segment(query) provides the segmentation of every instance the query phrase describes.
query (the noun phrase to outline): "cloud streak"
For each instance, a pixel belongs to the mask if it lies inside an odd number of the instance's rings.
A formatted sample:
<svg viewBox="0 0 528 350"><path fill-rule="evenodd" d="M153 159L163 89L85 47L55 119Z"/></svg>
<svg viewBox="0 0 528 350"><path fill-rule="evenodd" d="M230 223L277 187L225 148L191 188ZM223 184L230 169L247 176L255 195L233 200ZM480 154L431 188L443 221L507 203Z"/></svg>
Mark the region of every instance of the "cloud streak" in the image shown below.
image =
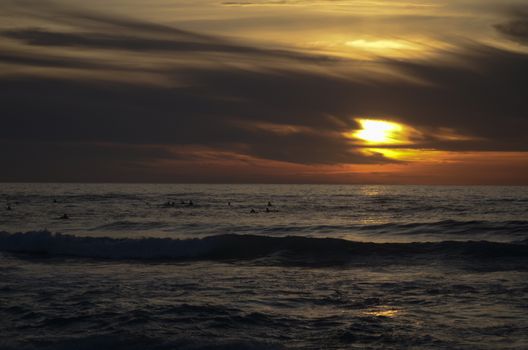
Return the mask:
<svg viewBox="0 0 528 350"><path fill-rule="evenodd" d="M439 51L430 59L399 59L380 57L370 60L353 59L337 52L325 52L236 40L118 16L84 11L57 3L19 2L8 2L1 5L14 13L23 13L34 21L0 31L6 42L0 45L0 102L4 109L0 139L11 152L3 161L14 169L9 178L29 169L13 166L22 158L36 163L37 157L54 165L72 144L80 160L71 162L74 169L83 169L83 159L90 161L94 168L104 168L120 179L119 172L106 164L113 162L141 168L169 161L200 162L204 159L181 159L183 149L209 150L216 155L236 155L233 159L310 166L328 166L384 164L390 166L400 163L375 152L364 152L364 148L343 135L358 127L354 117L386 118L410 125L424 135L412 147L457 152L528 152L524 130L528 127L527 87L523 78L528 67L528 54L459 39L453 47ZM507 18L494 28L507 37L525 43L525 19ZM33 155L29 148L47 145ZM45 24L55 18L60 25ZM448 137L444 130L461 137Z"/></svg>
<svg viewBox="0 0 528 350"><path fill-rule="evenodd" d="M514 18L502 23L495 25L495 29L500 33L506 37L519 43L524 44L528 44L528 10L521 10L514 13Z"/></svg>
<svg viewBox="0 0 528 350"><path fill-rule="evenodd" d="M250 55L273 58L286 59L314 62L340 61L337 57L333 57L318 55L310 55L288 50L270 49L262 49L249 46L230 44L221 40L194 41L162 40L149 37L142 38L125 35L120 36L98 33L76 33L52 32L40 29L24 29L18 30L3 31L2 36L21 41L29 45L57 47L88 48L106 50L121 50L145 52L199 53L215 53Z"/></svg>

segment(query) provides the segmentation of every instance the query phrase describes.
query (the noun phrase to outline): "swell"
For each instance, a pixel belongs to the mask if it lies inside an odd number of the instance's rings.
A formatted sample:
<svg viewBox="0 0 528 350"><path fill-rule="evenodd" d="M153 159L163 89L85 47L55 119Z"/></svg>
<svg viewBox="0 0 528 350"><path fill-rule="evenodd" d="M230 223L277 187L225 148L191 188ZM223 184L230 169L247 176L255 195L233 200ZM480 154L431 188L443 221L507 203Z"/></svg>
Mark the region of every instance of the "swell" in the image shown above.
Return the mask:
<svg viewBox="0 0 528 350"><path fill-rule="evenodd" d="M161 229L169 225L166 223L157 221L147 222L120 221L114 222L98 226L94 228L90 229L90 231L99 231L97 230L106 231L115 231L132 230L130 231L139 230Z"/></svg>
<svg viewBox="0 0 528 350"><path fill-rule="evenodd" d="M226 260L255 259L266 257L296 261L319 262L344 262L355 258L404 257L449 258L477 258L490 259L504 257L528 258L528 246L525 241L517 244L482 241L455 241L408 243L365 243L332 238L316 238L291 236L283 237L274 237L254 235L240 235L230 234L183 240L159 238L123 239L96 237L81 237L45 231L33 231L31 232L10 234L6 232L0 232L0 251L4 252L59 256L112 259L169 260L186 260L193 259Z"/></svg>
<svg viewBox="0 0 528 350"><path fill-rule="evenodd" d="M396 224L392 223L364 226L360 229L366 230L383 231L388 231L393 230L399 233L410 233L437 232L445 234L465 234L488 233L494 233L518 235L519 234L528 234L528 221L519 220L513 221L482 221L474 220L468 221L445 220L431 223L414 223Z"/></svg>
<svg viewBox="0 0 528 350"><path fill-rule="evenodd" d="M358 232L403 235L437 234L446 235L475 235L482 234L521 237L528 237L528 221L482 221L474 220L468 221L446 220L435 222L390 223L363 225L354 224L348 225L322 225L300 226L269 226L260 229L265 233L298 232Z"/></svg>

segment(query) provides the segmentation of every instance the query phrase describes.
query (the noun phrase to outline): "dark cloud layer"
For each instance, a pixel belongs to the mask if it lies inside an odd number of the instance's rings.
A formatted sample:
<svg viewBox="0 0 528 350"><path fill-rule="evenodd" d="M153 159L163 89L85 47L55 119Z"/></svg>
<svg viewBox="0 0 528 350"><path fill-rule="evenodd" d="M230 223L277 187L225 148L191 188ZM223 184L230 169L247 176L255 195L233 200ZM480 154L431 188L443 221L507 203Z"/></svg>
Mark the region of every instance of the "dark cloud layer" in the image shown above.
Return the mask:
<svg viewBox="0 0 528 350"><path fill-rule="evenodd" d="M513 11L512 18L502 23L495 25L495 29L506 37L522 44L528 44L528 10L518 8Z"/></svg>
<svg viewBox="0 0 528 350"><path fill-rule="evenodd" d="M264 48L236 43L226 39L123 18L57 7L52 10L60 14L60 21L74 27L69 30L24 28L5 30L1 34L18 45L17 50L0 45L0 63L8 66L45 69L69 68L79 73L66 76L60 72L44 74L11 74L4 72L0 77L0 103L2 107L0 135L3 144L2 161L11 170L2 176L11 179L31 171L31 165L60 169L61 159L67 159L72 170L93 173L103 171L117 179L121 178L117 166L143 165L153 161L175 158L168 148L190 145L243 154L251 157L302 164L365 164L394 162L379 155L369 156L341 135L357 126L352 117L364 116L393 118L422 130L449 128L469 137L463 141L427 137L419 147L455 151L528 151L525 132L528 127L528 87L524 79L528 74L528 55L468 42L432 61L408 61L383 59L369 63L339 59L292 50ZM209 60L207 64L194 64L193 59L185 58L185 63L153 64L148 68L127 65L69 54L80 48L106 53L118 50L124 59L135 54L145 54L147 60L161 53L181 59L183 54L199 54ZM521 42L526 42L526 20L515 19L495 27L502 33ZM157 74L170 84L145 84L140 81L119 79L124 70L131 74ZM386 77L366 74L372 66L398 74ZM40 11L37 6L23 10L39 18L55 17ZM106 71L113 79L92 79L85 73ZM37 56L31 53L36 47L44 51ZM117 31L108 33L106 27L113 27ZM281 125L291 131L280 132ZM261 124L276 126L267 129Z"/></svg>
<svg viewBox="0 0 528 350"><path fill-rule="evenodd" d="M149 37L143 38L124 35L113 35L97 33L68 33L52 32L41 29L25 29L21 30L9 30L2 33L4 37L20 40L30 45L70 47L115 50L122 50L146 52L155 51L160 52L171 52L176 53L180 52L205 53L218 52L228 54L236 54L264 56L278 58L317 62L338 61L338 59L325 56L303 54L294 51L282 50L261 49L249 46L237 45L224 42L220 40L194 41L186 40L184 41L172 39L162 40Z"/></svg>
<svg viewBox="0 0 528 350"><path fill-rule="evenodd" d="M0 63L23 65L31 67L46 67L69 68L92 69L107 69L120 70L125 68L118 65L111 65L107 63L99 62L92 60L74 59L76 60L69 59L61 56L47 55L39 55L38 57L22 52L10 52L6 51L4 52L0 52Z"/></svg>

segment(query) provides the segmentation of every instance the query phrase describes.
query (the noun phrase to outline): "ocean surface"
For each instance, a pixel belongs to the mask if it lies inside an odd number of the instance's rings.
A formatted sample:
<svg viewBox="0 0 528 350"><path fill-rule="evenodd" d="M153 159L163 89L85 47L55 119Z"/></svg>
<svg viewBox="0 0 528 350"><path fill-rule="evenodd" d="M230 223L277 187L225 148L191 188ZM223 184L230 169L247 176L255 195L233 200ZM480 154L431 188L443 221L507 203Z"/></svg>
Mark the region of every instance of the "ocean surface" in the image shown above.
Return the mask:
<svg viewBox="0 0 528 350"><path fill-rule="evenodd" d="M367 186L308 185L58 184L0 184L0 349L528 349L528 187Z"/></svg>

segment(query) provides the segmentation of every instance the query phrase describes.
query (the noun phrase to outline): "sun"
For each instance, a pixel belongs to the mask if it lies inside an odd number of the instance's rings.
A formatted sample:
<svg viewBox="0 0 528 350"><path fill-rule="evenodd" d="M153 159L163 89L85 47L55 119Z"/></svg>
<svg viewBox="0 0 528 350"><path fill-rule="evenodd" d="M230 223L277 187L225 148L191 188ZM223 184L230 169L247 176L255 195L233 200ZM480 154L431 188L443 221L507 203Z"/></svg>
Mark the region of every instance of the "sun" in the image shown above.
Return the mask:
<svg viewBox="0 0 528 350"><path fill-rule="evenodd" d="M363 141L370 145L400 144L405 143L406 139L404 133L404 127L400 124L393 122L383 120L367 119L356 119L356 120L362 128L349 134L352 137Z"/></svg>

